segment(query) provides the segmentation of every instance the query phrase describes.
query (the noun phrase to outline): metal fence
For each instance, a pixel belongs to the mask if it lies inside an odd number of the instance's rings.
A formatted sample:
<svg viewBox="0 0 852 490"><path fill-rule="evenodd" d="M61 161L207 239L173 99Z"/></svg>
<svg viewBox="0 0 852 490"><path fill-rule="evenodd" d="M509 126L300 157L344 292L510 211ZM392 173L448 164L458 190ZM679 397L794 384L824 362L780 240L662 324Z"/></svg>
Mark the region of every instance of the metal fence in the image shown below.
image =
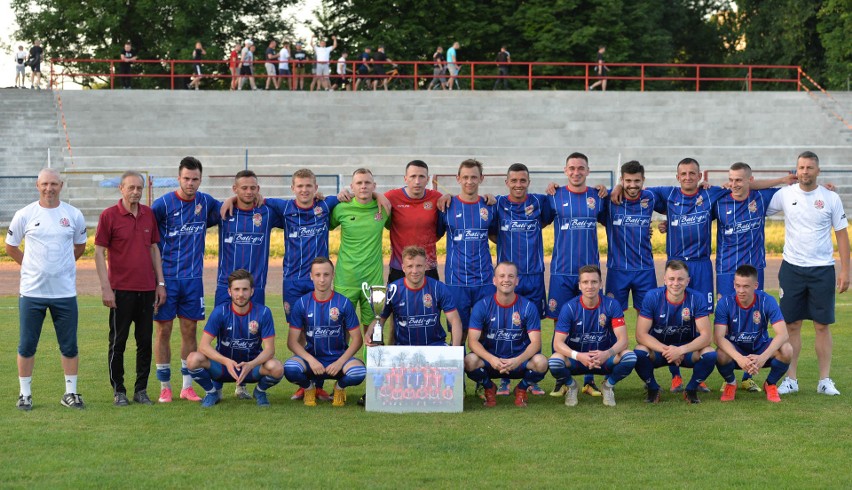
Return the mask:
<svg viewBox="0 0 852 490"><path fill-rule="evenodd" d="M39 195L36 186L37 175L31 176L0 176L0 214L0 225L4 228L8 227L16 211L33 202L39 200Z"/></svg>

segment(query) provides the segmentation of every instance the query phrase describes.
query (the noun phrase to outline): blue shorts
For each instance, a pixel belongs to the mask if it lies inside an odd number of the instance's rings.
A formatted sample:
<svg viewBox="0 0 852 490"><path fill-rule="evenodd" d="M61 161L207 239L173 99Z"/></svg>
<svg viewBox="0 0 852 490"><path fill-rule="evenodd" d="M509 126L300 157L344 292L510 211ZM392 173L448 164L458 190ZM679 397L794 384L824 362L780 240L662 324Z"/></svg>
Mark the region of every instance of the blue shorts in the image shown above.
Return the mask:
<svg viewBox="0 0 852 490"><path fill-rule="evenodd" d="M779 286L780 306L784 319L788 323L809 319L822 324L828 325L835 323L835 283L836 279L834 266L802 267L790 264L783 260L779 273Z"/></svg>
<svg viewBox="0 0 852 490"><path fill-rule="evenodd" d="M712 309L715 300L714 289L714 277L712 261L708 258L694 261L683 261L688 265L690 280L688 287L704 294L710 304Z"/></svg>
<svg viewBox="0 0 852 490"><path fill-rule="evenodd" d="M489 362L483 359L485 369L490 379L502 378L517 379L522 379L526 374L528 361L524 361L519 367L514 370L509 372L508 375L500 372L491 366Z"/></svg>
<svg viewBox="0 0 852 490"><path fill-rule="evenodd" d="M61 354L67 358L75 358L78 354L77 337L78 317L77 297L61 298L39 298L19 296L20 332L18 354L24 358L30 358L35 355L47 310L50 310Z"/></svg>
<svg viewBox="0 0 852 490"><path fill-rule="evenodd" d="M212 380L221 383L230 382L234 382L236 381L222 364L213 360L209 360L210 366L208 369ZM261 379L260 366L257 366L244 378L243 383L256 383Z"/></svg>
<svg viewBox="0 0 852 490"><path fill-rule="evenodd" d="M716 273L716 290L717 298L733 295L735 293L734 284L734 279L735 273L723 274ZM758 285L757 289L762 291L764 286L764 269L757 269L758 277Z"/></svg>
<svg viewBox="0 0 852 490"><path fill-rule="evenodd" d="M332 376L325 374L317 376L311 369L308 362L300 356L294 356L290 359L295 359L301 361L305 367L305 373L308 379L313 380L318 386L321 381L328 379L340 380L344 375L351 363L359 360L354 357L350 358L336 376ZM316 359L325 367L327 367L338 360L340 358L318 357Z"/></svg>
<svg viewBox="0 0 852 490"><path fill-rule="evenodd" d="M731 342L735 349L742 355L747 356L752 354L759 355L763 353L767 349L771 343L772 338L767 341L755 344L750 344L744 345Z"/></svg>
<svg viewBox="0 0 852 490"><path fill-rule="evenodd" d="M587 374L604 375L612 374L613 370L608 367L611 366L615 367L614 361L610 362L616 356L612 356L599 368L590 369L579 361L569 358L565 358L566 366L572 375L583 375Z"/></svg>
<svg viewBox="0 0 852 490"><path fill-rule="evenodd" d="M654 369L659 368L664 366L675 365L668 362L661 352L650 350L649 352L653 354L652 363ZM694 368L694 363L692 360L692 352L685 354L684 358L679 367L688 368Z"/></svg>
<svg viewBox="0 0 852 490"><path fill-rule="evenodd" d="M545 293L544 274L519 274L519 283L515 290L516 293L531 301L538 311L540 318L544 318L545 302L546 297Z"/></svg>
<svg viewBox="0 0 852 490"><path fill-rule="evenodd" d="M289 324L290 322L290 307L300 298L314 290L313 282L309 279L295 280L291 280L285 279L283 282L283 304L286 318Z"/></svg>
<svg viewBox="0 0 852 490"><path fill-rule="evenodd" d="M177 317L184 318L190 320L201 320L205 319L205 312L203 286L203 278L196 278L194 279L166 279L166 291L167 295L166 302L159 307L153 318L156 321L170 321Z"/></svg>
<svg viewBox="0 0 852 490"><path fill-rule="evenodd" d="M225 303L229 303L231 300L227 286L217 285L215 297L215 306ZM255 288L254 293L251 299L252 302L265 305L265 293L264 289Z"/></svg>
<svg viewBox="0 0 852 490"><path fill-rule="evenodd" d="M580 294L578 286L578 276L574 275L550 275L549 296L546 313L547 317L553 319L557 319L563 305Z"/></svg>
<svg viewBox="0 0 852 490"><path fill-rule="evenodd" d="M638 310L641 308L646 293L652 289L657 287L655 270L653 269L638 271L623 271L610 269L607 271L606 284L606 295L617 300L621 306L622 310L628 310L628 296L632 291L633 307Z"/></svg>
<svg viewBox="0 0 852 490"><path fill-rule="evenodd" d="M497 288L492 284L487 284L476 286L456 286L446 285L455 301L462 325L464 331L467 331L469 326L472 308L478 302L495 294Z"/></svg>

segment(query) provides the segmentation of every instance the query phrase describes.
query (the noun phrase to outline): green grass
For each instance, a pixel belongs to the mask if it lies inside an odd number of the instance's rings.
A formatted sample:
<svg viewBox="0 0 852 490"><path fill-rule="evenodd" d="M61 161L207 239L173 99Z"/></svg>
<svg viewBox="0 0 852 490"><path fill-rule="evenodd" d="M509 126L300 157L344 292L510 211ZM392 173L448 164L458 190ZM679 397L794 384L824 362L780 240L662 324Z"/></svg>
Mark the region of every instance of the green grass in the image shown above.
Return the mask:
<svg viewBox="0 0 852 490"><path fill-rule="evenodd" d="M467 397L463 414L398 415L367 413L355 403L363 388L350 388L348 406L333 410L327 402L311 410L288 399L294 388L285 382L270 391L271 408L260 411L253 402L235 400L228 385L224 402L208 411L181 400L165 406L113 408L107 374L107 311L96 297L80 297L80 389L88 406L82 413L59 406L63 386L58 349L50 320L46 321L34 372L34 411L22 414L13 407L18 391L15 363L18 323L16 297L0 297L1 323L6 341L0 354L1 429L0 434L0 487L248 487L470 487L716 487L846 487L852 475L846 463L852 443L852 336L847 327L852 318L848 294L838 296L838 322L834 329L833 377L844 395L832 398L816 395L816 369L812 329L806 327L800 373L801 392L776 405L766 402L762 394L739 393L735 403L721 405L718 392L703 395L704 403L692 407L667 392L659 406L644 405L641 387L634 373L616 388L618 407L607 408L597 399L581 395L580 406L570 409L551 396L531 397L528 409L514 408L509 397L500 397L496 409L482 409L479 398ZM273 312L279 323L278 358L287 358L282 309L276 297ZM132 374L134 344L130 339L126 365ZM716 372L707 383L716 391L722 382ZM178 359L172 360L173 382L178 382ZM156 395L158 387L152 372L149 392ZM658 379L667 384L668 372L657 370ZM548 375L542 386L550 390L554 380ZM544 332L552 332L552 323L546 322ZM632 325L636 314L628 313L628 323Z"/></svg>

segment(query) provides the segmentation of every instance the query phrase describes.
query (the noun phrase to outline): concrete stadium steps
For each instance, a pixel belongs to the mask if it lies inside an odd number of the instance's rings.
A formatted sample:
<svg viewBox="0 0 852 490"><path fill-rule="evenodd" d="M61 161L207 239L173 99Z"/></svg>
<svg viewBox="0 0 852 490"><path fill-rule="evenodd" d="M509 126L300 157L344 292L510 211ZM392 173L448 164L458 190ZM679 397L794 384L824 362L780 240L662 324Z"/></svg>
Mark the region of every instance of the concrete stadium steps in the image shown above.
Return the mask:
<svg viewBox="0 0 852 490"><path fill-rule="evenodd" d="M52 93L48 91L42 91L11 89L1 89L0 94L0 141L4 142L0 148L0 175L34 175L48 163L48 148L51 148L51 157L54 162L60 158L61 143L56 109Z"/></svg>

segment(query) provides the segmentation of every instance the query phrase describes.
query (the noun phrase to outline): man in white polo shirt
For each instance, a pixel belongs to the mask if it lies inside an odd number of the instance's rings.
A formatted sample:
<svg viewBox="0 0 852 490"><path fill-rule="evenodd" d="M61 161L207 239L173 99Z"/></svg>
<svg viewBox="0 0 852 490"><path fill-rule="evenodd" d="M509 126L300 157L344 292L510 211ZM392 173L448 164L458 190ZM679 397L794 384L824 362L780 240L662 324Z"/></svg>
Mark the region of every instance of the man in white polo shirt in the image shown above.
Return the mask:
<svg viewBox="0 0 852 490"><path fill-rule="evenodd" d="M767 210L767 216L784 211L786 236L783 251L783 260L779 274L781 310L789 331L789 341L793 348L793 355L787 377L778 386L778 393L785 394L798 392L797 365L801 347L801 325L804 318L813 320L815 331L815 347L818 360L819 374L818 393L828 395L840 395L829 375L832 352L832 339L829 327L835 320L835 285L840 294L848 290L850 279L850 244L847 230L848 221L838 194L816 184L820 172L818 156L808 150L798 156L796 168L799 184L780 189L772 199ZM841 264L839 276L835 278L833 247L831 236L832 227L835 231Z"/></svg>
<svg viewBox="0 0 852 490"><path fill-rule="evenodd" d="M17 403L17 409L28 411L32 408L31 382L35 355L46 313L49 309L54 326L61 354L61 362L65 376L65 393L61 400L63 406L79 409L85 408L83 401L77 390L78 352L77 341L78 311L76 297L76 260L84 253L87 236L84 218L77 208L60 201L59 195L63 185L58 171L48 168L41 171L36 179L40 199L16 212L9 227L5 247L7 254L21 265L20 294L19 300L20 332L17 361L21 391ZM19 248L25 240L25 251Z"/></svg>
<svg viewBox="0 0 852 490"><path fill-rule="evenodd" d="M333 45L329 47L326 46L326 42L324 39L320 40L318 44L314 46L314 49L316 61L316 67L315 76L319 79L320 87L326 90L330 90L330 83L329 79L330 71L330 54L337 46L337 41L336 36L332 36ZM315 38L312 36L311 44L313 45Z"/></svg>

